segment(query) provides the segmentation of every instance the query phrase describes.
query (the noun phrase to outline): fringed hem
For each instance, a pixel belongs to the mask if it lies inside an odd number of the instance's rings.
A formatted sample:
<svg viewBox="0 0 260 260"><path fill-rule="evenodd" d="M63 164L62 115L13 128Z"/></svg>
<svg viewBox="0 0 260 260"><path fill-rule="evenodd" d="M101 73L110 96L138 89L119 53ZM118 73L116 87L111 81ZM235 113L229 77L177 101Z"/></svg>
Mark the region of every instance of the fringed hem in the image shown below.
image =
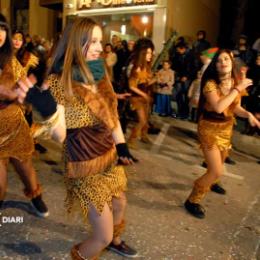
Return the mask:
<svg viewBox="0 0 260 260"><path fill-rule="evenodd" d="M200 144L200 149L205 150L214 150L212 149L216 148L222 152L226 151L227 152L232 149L232 145L231 144L229 145L223 145L214 143L212 144Z"/></svg>
<svg viewBox="0 0 260 260"><path fill-rule="evenodd" d="M227 122L221 123L210 122L206 120L200 120L198 126L198 135L200 143L200 148L207 150L210 150L216 148L220 150L221 151L226 151L231 149L232 147L230 141L232 136L233 130L233 122L232 120Z"/></svg>
<svg viewBox="0 0 260 260"><path fill-rule="evenodd" d="M67 195L65 201L65 207L69 215L72 216L80 212L83 217L83 221L87 222L88 213L90 205L94 206L100 216L104 209L105 204L107 204L112 212L112 201L113 197L119 197L121 193L127 191L127 181L123 166L113 166L108 172L103 173L97 175L86 177L79 179L66 178L65 180L67 188Z"/></svg>
<svg viewBox="0 0 260 260"><path fill-rule="evenodd" d="M67 162L66 170L66 174L68 178L79 178L94 175L104 171L115 161L116 157L116 150L114 145L110 150L103 155L98 157L91 160L79 162Z"/></svg>

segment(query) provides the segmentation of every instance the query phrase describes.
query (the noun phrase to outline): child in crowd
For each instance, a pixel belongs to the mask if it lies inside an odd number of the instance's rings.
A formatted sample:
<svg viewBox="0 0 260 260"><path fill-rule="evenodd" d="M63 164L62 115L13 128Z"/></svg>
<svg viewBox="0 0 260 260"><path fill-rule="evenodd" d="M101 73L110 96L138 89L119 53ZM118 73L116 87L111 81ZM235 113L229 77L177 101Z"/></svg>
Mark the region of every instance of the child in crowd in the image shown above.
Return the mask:
<svg viewBox="0 0 260 260"><path fill-rule="evenodd" d="M164 62L163 60L163 65L162 69L159 70L157 78L157 84L156 93L157 93L156 97L156 101L155 112L159 113L160 116L166 116L170 115L172 110L171 107L171 98L174 81L174 72L171 68L171 63L169 60L165 60Z"/></svg>

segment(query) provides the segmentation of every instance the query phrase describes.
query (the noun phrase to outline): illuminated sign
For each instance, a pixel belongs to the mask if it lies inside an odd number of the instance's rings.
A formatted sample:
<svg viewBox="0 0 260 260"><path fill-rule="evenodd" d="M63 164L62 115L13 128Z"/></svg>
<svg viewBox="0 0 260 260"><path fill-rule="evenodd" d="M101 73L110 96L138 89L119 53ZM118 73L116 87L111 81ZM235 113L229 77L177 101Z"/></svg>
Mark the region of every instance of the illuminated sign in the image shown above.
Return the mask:
<svg viewBox="0 0 260 260"><path fill-rule="evenodd" d="M155 4L156 0L78 0L78 4L77 6L79 10L94 8L110 7L129 6L138 5L142 5Z"/></svg>

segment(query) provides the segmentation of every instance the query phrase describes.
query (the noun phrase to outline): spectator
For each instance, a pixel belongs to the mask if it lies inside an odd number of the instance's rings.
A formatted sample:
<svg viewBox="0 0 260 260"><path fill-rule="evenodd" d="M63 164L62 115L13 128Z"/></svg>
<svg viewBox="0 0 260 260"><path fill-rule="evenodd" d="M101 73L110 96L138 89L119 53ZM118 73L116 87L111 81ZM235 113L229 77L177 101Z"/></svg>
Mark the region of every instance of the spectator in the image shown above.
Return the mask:
<svg viewBox="0 0 260 260"><path fill-rule="evenodd" d="M115 81L114 80L113 73L113 68L117 61L117 56L113 49L112 45L109 43L108 42L105 46L104 51L104 55L107 67L107 69L111 82Z"/></svg>
<svg viewBox="0 0 260 260"><path fill-rule="evenodd" d="M249 46L247 40L247 36L243 35L240 35L237 46L235 48L233 52L235 58L240 58L248 67L252 66L255 58L254 52L252 50Z"/></svg>
<svg viewBox="0 0 260 260"><path fill-rule="evenodd" d="M171 98L174 81L174 71L170 68L172 63L168 60L164 60L166 61L163 61L163 66L161 70L160 69L157 76L156 101L155 112L159 113L159 116L167 116L171 115L172 110L171 107Z"/></svg>
<svg viewBox="0 0 260 260"><path fill-rule="evenodd" d="M197 37L196 41L193 42L192 49L195 56L195 65L197 70L201 68L202 64L200 58L201 53L207 49L208 49L212 46L211 45L206 39L206 31L202 30L199 30L197 33Z"/></svg>
<svg viewBox="0 0 260 260"><path fill-rule="evenodd" d="M197 122L197 113L199 101L200 93L200 88L202 72L198 70L197 74L197 78L194 80L193 80L188 92L189 103L190 111L190 117L192 122Z"/></svg>
<svg viewBox="0 0 260 260"><path fill-rule="evenodd" d="M177 112L177 116L181 119L187 119L189 114L188 95L187 97L188 91L188 89L191 81L194 77L194 57L191 51L189 51L187 46L186 44L181 42L176 47L176 54L173 60L172 61L172 68L175 72L175 84L174 88L177 105L178 110Z"/></svg>

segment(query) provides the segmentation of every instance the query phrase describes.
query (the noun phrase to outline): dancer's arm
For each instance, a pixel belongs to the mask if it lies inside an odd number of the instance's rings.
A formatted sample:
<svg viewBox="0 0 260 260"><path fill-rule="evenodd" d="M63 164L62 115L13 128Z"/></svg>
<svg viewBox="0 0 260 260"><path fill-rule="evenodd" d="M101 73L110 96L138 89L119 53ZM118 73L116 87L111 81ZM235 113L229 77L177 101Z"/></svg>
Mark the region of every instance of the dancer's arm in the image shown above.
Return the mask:
<svg viewBox="0 0 260 260"><path fill-rule="evenodd" d="M242 107L240 106L242 105L238 104L235 109L234 112L237 116L244 118L247 118L251 126L260 128L260 121L258 120L257 119L254 115Z"/></svg>
<svg viewBox="0 0 260 260"><path fill-rule="evenodd" d="M252 85L252 80L248 79L246 79L240 82L236 87L231 89L228 95L224 96L225 97L220 97L217 92L217 89L204 93L205 96L207 101L214 110L215 112L220 113L224 112L224 110L230 106L238 95L245 89L249 86ZM209 84L213 84L215 83L211 83Z"/></svg>
<svg viewBox="0 0 260 260"><path fill-rule="evenodd" d="M134 158L129 151L127 145L125 141L124 135L122 130L120 122L118 120L117 127L113 130L112 135L116 145L117 153L119 158L118 163L121 164L126 165L133 164L133 162L138 162L138 159Z"/></svg>

